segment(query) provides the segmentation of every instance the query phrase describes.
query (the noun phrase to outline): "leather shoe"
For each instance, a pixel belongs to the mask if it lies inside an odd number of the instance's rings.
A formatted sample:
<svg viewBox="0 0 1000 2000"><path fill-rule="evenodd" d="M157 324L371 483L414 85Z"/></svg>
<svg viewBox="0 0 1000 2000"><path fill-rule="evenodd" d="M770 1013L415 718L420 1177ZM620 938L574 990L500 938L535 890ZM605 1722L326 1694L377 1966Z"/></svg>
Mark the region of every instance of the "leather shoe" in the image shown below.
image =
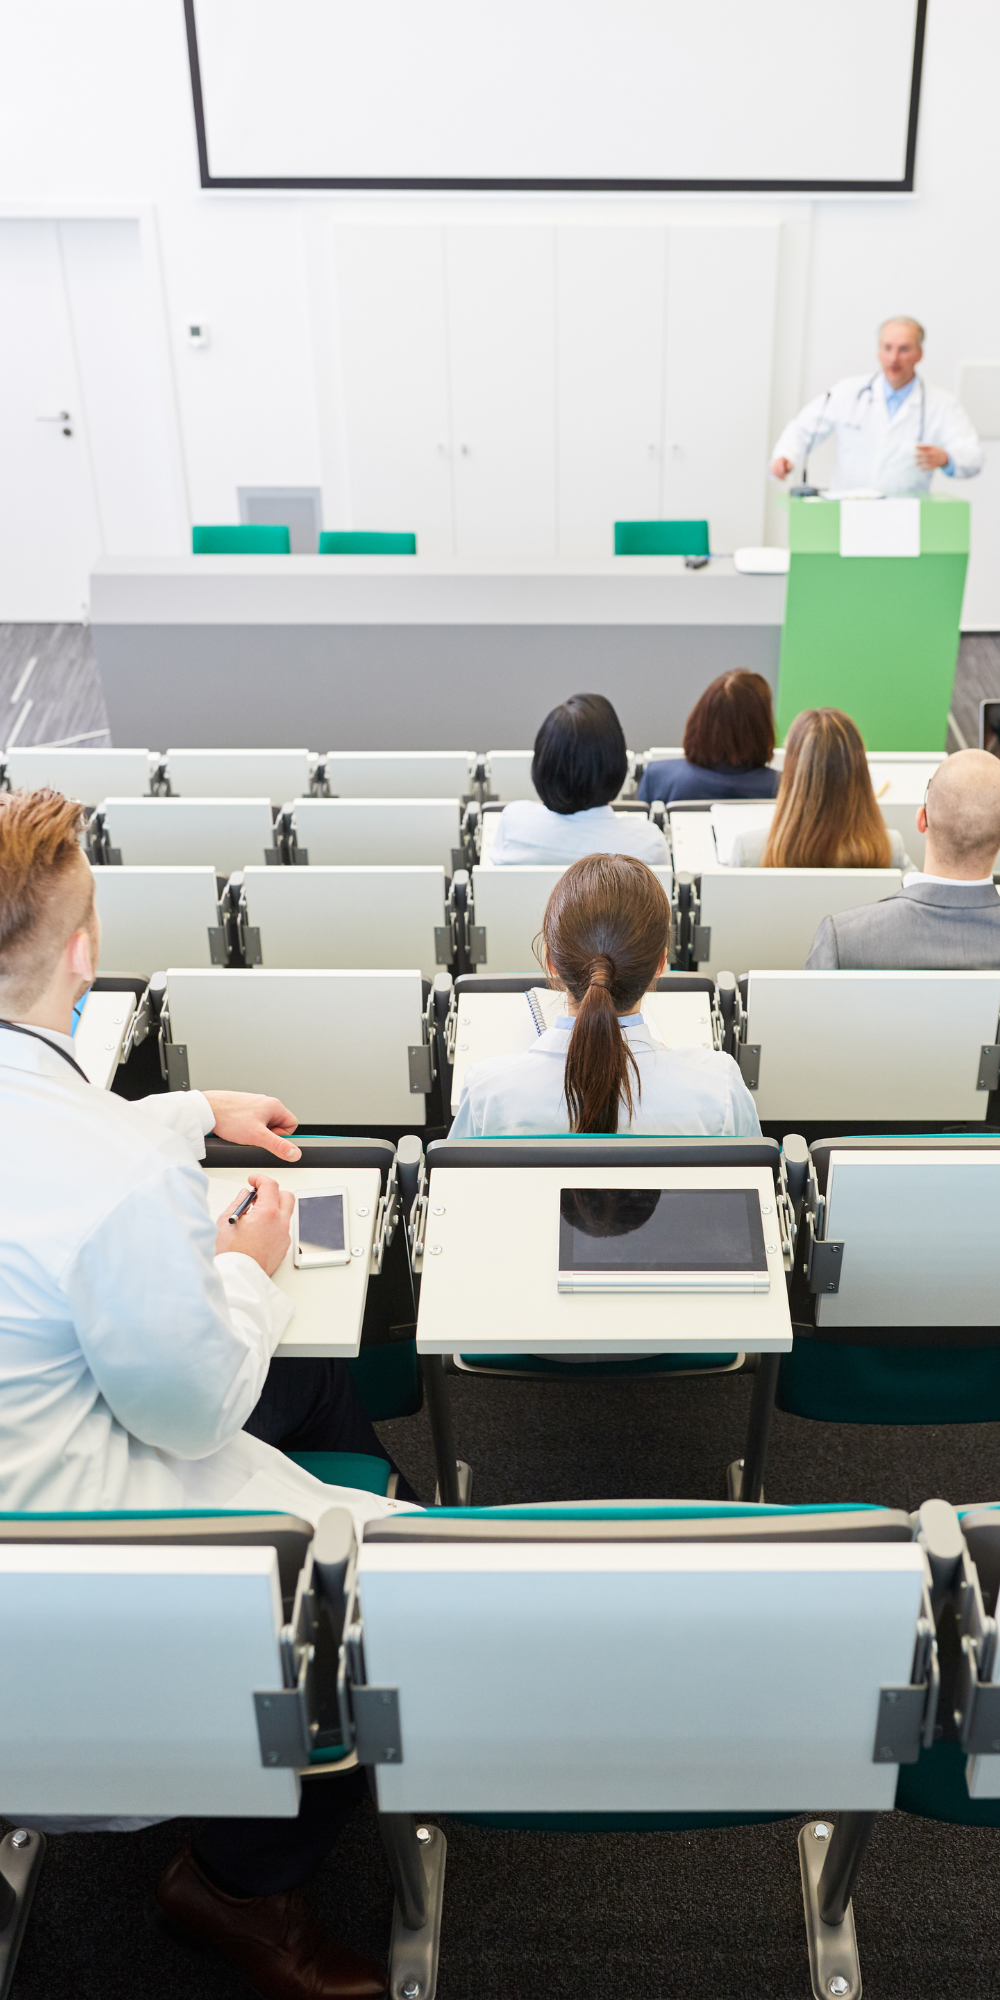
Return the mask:
<svg viewBox="0 0 1000 2000"><path fill-rule="evenodd" d="M265 2000L379 2000L387 1991L387 1976L378 1964L334 1943L313 1919L301 1891L243 1899L230 1896L207 1880L187 1842L170 1862L157 1887L156 1898L164 1917L187 1937L219 1950Z"/></svg>

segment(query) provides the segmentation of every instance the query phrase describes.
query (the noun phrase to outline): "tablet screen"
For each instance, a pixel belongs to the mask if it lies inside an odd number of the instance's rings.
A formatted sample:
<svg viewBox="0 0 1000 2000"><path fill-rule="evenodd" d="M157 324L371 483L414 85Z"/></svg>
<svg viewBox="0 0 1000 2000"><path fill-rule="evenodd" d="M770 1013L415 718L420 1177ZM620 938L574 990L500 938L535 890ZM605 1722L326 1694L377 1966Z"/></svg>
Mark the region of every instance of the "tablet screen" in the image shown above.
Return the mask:
<svg viewBox="0 0 1000 2000"><path fill-rule="evenodd" d="M754 1188L584 1189L564 1188L560 1195L560 1272L750 1273L767 1270L759 1194Z"/></svg>

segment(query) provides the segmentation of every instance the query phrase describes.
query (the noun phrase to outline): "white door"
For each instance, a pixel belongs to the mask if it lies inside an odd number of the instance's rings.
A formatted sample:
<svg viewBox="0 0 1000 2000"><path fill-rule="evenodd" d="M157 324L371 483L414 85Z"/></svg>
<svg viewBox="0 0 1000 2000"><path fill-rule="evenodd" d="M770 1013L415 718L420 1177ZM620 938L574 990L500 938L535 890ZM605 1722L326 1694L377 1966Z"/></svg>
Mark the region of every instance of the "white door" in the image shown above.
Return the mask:
<svg viewBox="0 0 1000 2000"><path fill-rule="evenodd" d="M417 532L418 554L439 558L455 551L448 379L448 348L443 229L429 227L363 226L337 228L334 237L351 522L336 522L362 530ZM327 343L320 338L319 366Z"/></svg>
<svg viewBox="0 0 1000 2000"><path fill-rule="evenodd" d="M0 619L13 622L80 621L87 603L89 567L102 545L64 277L58 227L55 221L4 221L0 223L0 446Z"/></svg>
<svg viewBox="0 0 1000 2000"><path fill-rule="evenodd" d="M666 327L666 379L662 511L664 518L708 518L713 551L721 553L762 541L768 453L779 227L748 224L731 226L679 225L670 229Z"/></svg>
<svg viewBox="0 0 1000 2000"><path fill-rule="evenodd" d="M450 227L446 233L457 554L468 560L541 560L556 553L555 231L543 226Z"/></svg>
<svg viewBox="0 0 1000 2000"><path fill-rule="evenodd" d="M667 232L663 227L563 227L557 232L559 489L558 528L560 553L598 560L614 555L614 520L655 518L660 512L663 418L665 303Z"/></svg>
<svg viewBox="0 0 1000 2000"><path fill-rule="evenodd" d="M86 612L91 564L102 554L166 554L185 548L187 528L172 398L155 339L137 221L2 220L0 224L0 619L18 622L78 621Z"/></svg>

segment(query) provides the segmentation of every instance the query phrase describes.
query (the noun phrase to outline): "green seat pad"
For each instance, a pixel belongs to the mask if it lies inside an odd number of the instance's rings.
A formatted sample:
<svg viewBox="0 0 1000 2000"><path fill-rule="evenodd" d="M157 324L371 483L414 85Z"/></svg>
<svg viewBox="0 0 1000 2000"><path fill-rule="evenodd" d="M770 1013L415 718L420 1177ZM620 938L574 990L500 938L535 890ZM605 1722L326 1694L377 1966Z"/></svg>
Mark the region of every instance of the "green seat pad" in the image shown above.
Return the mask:
<svg viewBox="0 0 1000 2000"><path fill-rule="evenodd" d="M937 1742L928 1750L923 1750L916 1764L900 1766L895 1803L898 1810L949 1824L988 1827L1000 1827L1000 1799L975 1800L969 1797L965 1781L966 1754L957 1742Z"/></svg>
<svg viewBox="0 0 1000 2000"><path fill-rule="evenodd" d="M941 1346L912 1348L834 1343L799 1337L790 1353L781 1356L776 1406L793 1415L830 1422L900 1424L994 1422L1000 1419L1000 1347Z"/></svg>
<svg viewBox="0 0 1000 2000"><path fill-rule="evenodd" d="M287 1457L322 1482L354 1488L382 1496L386 1494L391 1471L389 1461L360 1453L318 1452L286 1452Z"/></svg>
<svg viewBox="0 0 1000 2000"><path fill-rule="evenodd" d="M366 1413L372 1422L417 1414L422 1406L422 1384L415 1339L362 1346L360 1354L347 1363Z"/></svg>

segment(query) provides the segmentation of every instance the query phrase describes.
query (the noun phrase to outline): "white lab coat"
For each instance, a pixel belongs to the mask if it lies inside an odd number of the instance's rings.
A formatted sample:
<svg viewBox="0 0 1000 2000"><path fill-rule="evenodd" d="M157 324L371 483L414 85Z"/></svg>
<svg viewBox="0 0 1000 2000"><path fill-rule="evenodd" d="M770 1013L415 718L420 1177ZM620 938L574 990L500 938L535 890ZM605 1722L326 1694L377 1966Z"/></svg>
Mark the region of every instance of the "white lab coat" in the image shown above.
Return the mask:
<svg viewBox="0 0 1000 2000"><path fill-rule="evenodd" d="M838 455L830 489L836 491L868 489L890 495L918 495L929 490L934 471L919 470L914 453L918 442L939 446L950 453L956 480L972 477L981 470L984 460L983 448L967 415L953 395L925 381L918 371L911 393L890 418L885 399L883 374L879 372L845 378L811 400L780 434L771 456L790 459L798 477L807 454L835 431Z"/></svg>
<svg viewBox="0 0 1000 2000"><path fill-rule="evenodd" d="M761 1136L756 1106L732 1057L701 1048L667 1049L645 1020L632 1017L621 1024L638 1066L641 1091L632 1124L619 1127L623 1131L652 1134ZM484 1059L469 1066L449 1137L563 1134L570 1130L564 1089L565 1064L572 1028L570 1017L562 1017L528 1051Z"/></svg>
<svg viewBox="0 0 1000 2000"><path fill-rule="evenodd" d="M318 1481L241 1428L259 1399L272 1355L292 1314L291 1304L251 1257L230 1253L216 1260L205 1178L198 1165L214 1116L201 1092L173 1093L131 1103L86 1083L57 1051L72 1051L71 1038L51 1033L48 1041L0 1030L0 1511L70 1511L204 1507L278 1508L314 1520L331 1505L351 1505L357 1524L403 1505Z"/></svg>
<svg viewBox="0 0 1000 2000"><path fill-rule="evenodd" d="M651 866L664 866L670 859L664 835L643 813L615 813L610 804L565 815L553 812L537 801L515 801L504 808L489 857L494 865L524 864L569 866L573 861L595 852L622 853L639 858Z"/></svg>

